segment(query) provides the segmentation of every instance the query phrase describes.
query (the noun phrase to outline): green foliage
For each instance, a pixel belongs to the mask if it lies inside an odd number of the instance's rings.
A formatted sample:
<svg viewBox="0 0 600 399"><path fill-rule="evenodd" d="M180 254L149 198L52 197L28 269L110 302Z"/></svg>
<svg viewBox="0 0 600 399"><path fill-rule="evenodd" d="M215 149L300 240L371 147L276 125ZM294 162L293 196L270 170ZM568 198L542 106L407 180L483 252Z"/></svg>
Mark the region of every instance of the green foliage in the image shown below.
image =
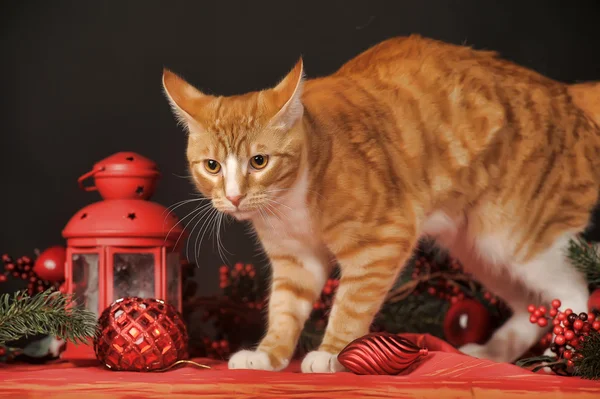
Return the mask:
<svg viewBox="0 0 600 399"><path fill-rule="evenodd" d="M25 337L40 334L49 335L75 343L83 342L97 333L97 318L94 313L74 304L72 295L66 295L51 289L31 297L25 292L19 292L12 294L4 294L0 296L0 345Z"/></svg>
<svg viewBox="0 0 600 399"><path fill-rule="evenodd" d="M593 379L595 380L600 379L600 333L594 332L589 334L586 339L577 351L578 355L574 360L575 370L574 374L586 379Z"/></svg>
<svg viewBox="0 0 600 399"><path fill-rule="evenodd" d="M600 285L600 254L597 246L589 244L583 237L578 237L577 240L572 240L570 241L567 253L567 257L572 263L576 267L585 275L587 280L590 285L595 287Z"/></svg>

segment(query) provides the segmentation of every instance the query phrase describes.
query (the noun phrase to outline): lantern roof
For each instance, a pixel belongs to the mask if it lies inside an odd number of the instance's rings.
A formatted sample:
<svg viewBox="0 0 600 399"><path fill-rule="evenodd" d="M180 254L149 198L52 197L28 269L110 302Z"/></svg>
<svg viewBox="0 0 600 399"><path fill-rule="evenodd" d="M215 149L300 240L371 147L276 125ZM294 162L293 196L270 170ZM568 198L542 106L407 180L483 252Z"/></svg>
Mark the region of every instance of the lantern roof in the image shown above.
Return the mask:
<svg viewBox="0 0 600 399"><path fill-rule="evenodd" d="M184 232L176 215L163 206L149 200L155 189L157 181L160 175L154 162L138 154L130 152L120 152L97 162L92 170L79 178L80 187L86 191L98 191L104 199L83 208L72 217L63 230L63 237L67 239L70 245L87 246L106 245L163 246L174 247ZM95 180L93 185L85 186L84 181L91 177Z"/></svg>

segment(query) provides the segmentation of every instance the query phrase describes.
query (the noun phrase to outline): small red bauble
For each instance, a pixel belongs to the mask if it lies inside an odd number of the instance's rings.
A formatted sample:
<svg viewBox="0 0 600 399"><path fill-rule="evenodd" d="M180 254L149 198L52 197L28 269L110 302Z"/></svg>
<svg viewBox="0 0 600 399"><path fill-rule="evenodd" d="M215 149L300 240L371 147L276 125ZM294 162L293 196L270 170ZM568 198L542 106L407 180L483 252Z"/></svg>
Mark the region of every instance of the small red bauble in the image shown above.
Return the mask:
<svg viewBox="0 0 600 399"><path fill-rule="evenodd" d="M33 269L40 279L55 282L63 281L65 278L65 271L66 251L64 247L59 246L55 246L47 249L41 253L35 262L34 269Z"/></svg>
<svg viewBox="0 0 600 399"><path fill-rule="evenodd" d="M548 321L547 319L542 317L543 318L541 318L537 320L537 324L541 327L546 327L548 325Z"/></svg>
<svg viewBox="0 0 600 399"><path fill-rule="evenodd" d="M94 348L97 358L108 368L113 370L134 371L149 371L162 369L172 365L179 360L187 359L188 355L187 347L188 341L187 331L181 316L173 306L161 300L131 297L120 299L104 310L99 319L100 332L94 340Z"/></svg>
<svg viewBox="0 0 600 399"><path fill-rule="evenodd" d="M485 306L476 300L469 299L465 299L455 304L451 305L445 317L443 328L446 340L455 347L459 347L468 343L474 343L483 344L488 339L492 332L491 319L491 315Z"/></svg>
<svg viewBox="0 0 600 399"><path fill-rule="evenodd" d="M570 340L572 340L575 336L575 334L573 330L566 330L564 333L564 335L565 339Z"/></svg>
<svg viewBox="0 0 600 399"><path fill-rule="evenodd" d="M590 296L588 300L588 308L589 312L587 313L600 313L600 288L599 288L595 290L594 290Z"/></svg>
<svg viewBox="0 0 600 399"><path fill-rule="evenodd" d="M552 308L559 309L561 305L561 301L557 299L554 299L551 303Z"/></svg>
<svg viewBox="0 0 600 399"><path fill-rule="evenodd" d="M386 333L372 333L355 340L349 344L339 353L338 358L340 364L355 374L366 375L396 375L408 369L419 360L428 354L428 350L424 348L419 347L411 341L406 338L394 334Z"/></svg>
<svg viewBox="0 0 600 399"><path fill-rule="evenodd" d="M561 346L565 344L566 340L564 335L557 335L554 340L554 341L556 344Z"/></svg>

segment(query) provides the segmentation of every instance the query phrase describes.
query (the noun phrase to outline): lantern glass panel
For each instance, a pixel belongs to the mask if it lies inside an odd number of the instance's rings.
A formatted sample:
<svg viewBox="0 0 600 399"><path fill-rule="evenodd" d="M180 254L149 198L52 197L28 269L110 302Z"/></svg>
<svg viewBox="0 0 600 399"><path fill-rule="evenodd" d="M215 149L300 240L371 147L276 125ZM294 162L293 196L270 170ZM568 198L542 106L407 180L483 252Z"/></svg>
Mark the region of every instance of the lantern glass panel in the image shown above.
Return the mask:
<svg viewBox="0 0 600 399"><path fill-rule="evenodd" d="M179 308L180 302L181 266L179 253L168 253L166 261L167 261L166 269L167 283L167 298L166 300L176 308Z"/></svg>
<svg viewBox="0 0 600 399"><path fill-rule="evenodd" d="M155 258L154 254L148 253L115 253L113 256L113 300L131 296L136 296L142 298L155 298Z"/></svg>
<svg viewBox="0 0 600 399"><path fill-rule="evenodd" d="M83 304L86 309L92 311L97 315L99 314L99 253L74 253L72 256L72 276L74 300L79 304Z"/></svg>

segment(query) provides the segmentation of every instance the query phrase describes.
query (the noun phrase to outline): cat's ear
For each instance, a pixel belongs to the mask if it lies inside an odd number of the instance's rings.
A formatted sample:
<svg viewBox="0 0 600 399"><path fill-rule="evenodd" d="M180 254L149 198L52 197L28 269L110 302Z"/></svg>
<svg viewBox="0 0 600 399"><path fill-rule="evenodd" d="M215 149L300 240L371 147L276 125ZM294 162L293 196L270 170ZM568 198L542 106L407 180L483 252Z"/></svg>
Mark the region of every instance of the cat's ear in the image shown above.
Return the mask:
<svg viewBox="0 0 600 399"><path fill-rule="evenodd" d="M304 71L302 58L300 58L292 70L280 82L272 91L275 93L275 103L277 112L271 120L272 124L278 128L286 130L290 129L303 115L304 109L301 99L304 80Z"/></svg>
<svg viewBox="0 0 600 399"><path fill-rule="evenodd" d="M165 68L163 71L162 81L165 94L178 121L188 128L192 124L201 124L197 117L199 113L214 97L204 94L176 74Z"/></svg>

